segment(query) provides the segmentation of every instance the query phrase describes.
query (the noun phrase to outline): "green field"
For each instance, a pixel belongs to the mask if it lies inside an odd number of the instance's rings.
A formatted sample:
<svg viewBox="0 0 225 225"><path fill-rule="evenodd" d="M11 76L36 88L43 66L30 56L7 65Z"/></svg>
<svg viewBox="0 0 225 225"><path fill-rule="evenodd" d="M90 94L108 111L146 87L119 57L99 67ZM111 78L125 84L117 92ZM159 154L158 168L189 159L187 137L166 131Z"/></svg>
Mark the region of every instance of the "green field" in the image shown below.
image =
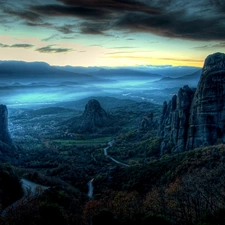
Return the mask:
<svg viewBox="0 0 225 225"><path fill-rule="evenodd" d="M93 145L98 145L105 144L111 140L112 140L112 137L102 137L100 138L87 139L81 140L68 140L60 139L52 140L51 143L54 144L68 147L73 146L82 146L86 145L84 146Z"/></svg>

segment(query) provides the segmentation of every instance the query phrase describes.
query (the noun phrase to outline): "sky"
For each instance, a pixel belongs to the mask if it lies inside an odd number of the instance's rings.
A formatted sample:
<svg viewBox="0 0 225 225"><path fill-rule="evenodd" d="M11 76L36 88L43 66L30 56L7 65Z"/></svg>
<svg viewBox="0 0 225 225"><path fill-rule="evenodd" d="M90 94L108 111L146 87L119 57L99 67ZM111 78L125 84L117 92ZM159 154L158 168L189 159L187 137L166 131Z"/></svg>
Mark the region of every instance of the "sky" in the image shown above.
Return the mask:
<svg viewBox="0 0 225 225"><path fill-rule="evenodd" d="M215 52L225 52L225 0L219 0L96 0L38 0L34 1L26 0L0 0L0 60L43 61L52 65L69 66L105 66L109 67L128 66L145 66L154 65L193 66L202 67L206 56Z"/></svg>

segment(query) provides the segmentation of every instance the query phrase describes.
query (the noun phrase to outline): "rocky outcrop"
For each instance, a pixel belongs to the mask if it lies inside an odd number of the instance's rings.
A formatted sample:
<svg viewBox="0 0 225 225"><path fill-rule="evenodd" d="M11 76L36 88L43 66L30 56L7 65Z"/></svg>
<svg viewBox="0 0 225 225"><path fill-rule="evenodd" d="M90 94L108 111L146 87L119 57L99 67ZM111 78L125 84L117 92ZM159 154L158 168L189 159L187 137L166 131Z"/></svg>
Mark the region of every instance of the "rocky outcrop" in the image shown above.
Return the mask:
<svg viewBox="0 0 225 225"><path fill-rule="evenodd" d="M153 129L156 129L158 124L157 125L157 121L153 119L154 117L153 112L147 112L149 113L145 113L145 114L141 119L139 125L139 132L146 132Z"/></svg>
<svg viewBox="0 0 225 225"><path fill-rule="evenodd" d="M187 86L185 86L179 90L177 95L174 95L169 103L164 102L163 107L162 118L161 116L159 135L163 137L161 148L161 154L165 153L171 149L175 149L175 151L184 151L186 147L189 119L189 114L194 92L195 91Z"/></svg>
<svg viewBox="0 0 225 225"><path fill-rule="evenodd" d="M5 143L9 147L14 147L13 143L8 130L8 111L6 106L1 104L0 107L0 138L1 146L0 148L4 148Z"/></svg>
<svg viewBox="0 0 225 225"><path fill-rule="evenodd" d="M225 142L225 54L221 53L217 53L210 55L206 58L201 76L196 91L186 86L180 89L177 95L174 95L169 103L164 102L161 120L160 122L159 135L163 137L161 148L161 154L170 151L182 151L191 149L202 146L212 145L218 142Z"/></svg>
<svg viewBox="0 0 225 225"><path fill-rule="evenodd" d="M91 99L86 105L83 113L79 120L77 130L78 133L83 133L88 132L92 133L97 131L98 129L103 127L107 125L109 121L109 117L105 110L103 109L98 101L94 99Z"/></svg>
<svg viewBox="0 0 225 225"><path fill-rule="evenodd" d="M217 142L225 142L225 54L219 53L215 53L207 57L205 61L202 74L193 100L191 109L190 114L191 114L189 122L187 149L191 149L196 147L210 145L214 144Z"/></svg>

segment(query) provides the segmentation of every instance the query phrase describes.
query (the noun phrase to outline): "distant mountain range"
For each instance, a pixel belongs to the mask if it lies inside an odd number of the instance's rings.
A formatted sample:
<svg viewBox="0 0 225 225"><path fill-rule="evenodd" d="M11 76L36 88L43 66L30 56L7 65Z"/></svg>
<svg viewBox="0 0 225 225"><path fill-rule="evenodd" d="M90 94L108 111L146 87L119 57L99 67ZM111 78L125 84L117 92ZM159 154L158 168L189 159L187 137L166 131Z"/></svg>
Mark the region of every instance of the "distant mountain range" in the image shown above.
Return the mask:
<svg viewBox="0 0 225 225"><path fill-rule="evenodd" d="M200 67L184 66L136 66L128 67L130 66L120 67L86 67L74 66L76 67L68 66L57 66L56 68L67 71L71 72L88 74L91 75L97 74L97 76L103 76L101 75L112 76L118 76L118 74L120 74L124 77L128 75L133 76L139 74L140 77L144 77L149 76L154 78L154 75L156 78L163 77L170 77L172 78L184 76L192 74L201 69Z"/></svg>
<svg viewBox="0 0 225 225"><path fill-rule="evenodd" d="M163 77L162 79L158 80L158 82L163 81L174 81L178 80L176 81L181 80L190 80L194 79L195 80L199 80L200 77L202 72L202 69L199 69L198 71L192 74L178 77L175 78L171 77Z"/></svg>
<svg viewBox="0 0 225 225"><path fill-rule="evenodd" d="M119 99L114 97L104 96L90 96L92 97L81 98L83 99L68 102L60 103L56 103L55 106L59 106L67 108L83 110L88 101L94 98L95 99L101 102L102 107L107 110L112 110L113 108L125 106L137 103L137 101L129 99Z"/></svg>
<svg viewBox="0 0 225 225"><path fill-rule="evenodd" d="M138 78L138 79L147 80L158 80L164 77L161 75L152 73L149 71L146 72L129 69L120 69L122 68L117 69L113 68L114 69L106 69L102 68L97 71L93 71L91 74L94 76L99 77L103 77L112 78L118 80L134 79L134 80Z"/></svg>
<svg viewBox="0 0 225 225"><path fill-rule="evenodd" d="M101 78L94 77L90 75L77 73L59 69L44 62L33 62L13 61L1 61L0 64L0 78L10 80L15 82L19 80L23 80L40 81L51 79L58 80L56 79L71 81L71 80L81 82L95 81L102 82L100 81L105 81L105 79Z"/></svg>
<svg viewBox="0 0 225 225"><path fill-rule="evenodd" d="M141 82L151 86L153 81L155 81L154 85L165 88L179 86L182 82L186 84L193 83L193 86L198 79L201 73L201 69L197 67L173 67L169 66L155 67L150 66L148 67L120 67L116 68L102 67L83 67L61 66L51 66L44 62L35 62L13 61L0 61L0 77L2 83L7 82L15 83L20 82L38 83L43 82L64 82L67 86L69 82L76 82L77 84L92 83L92 84L99 83L105 83L109 84L112 82L127 82L133 82L132 85L139 85Z"/></svg>
<svg viewBox="0 0 225 225"><path fill-rule="evenodd" d="M189 85L191 87L197 87L197 85L199 81L202 71L202 69L199 69L199 70L189 75L182 76L174 78L170 77L163 77L163 78L152 83L148 83L148 85L154 85L155 87L164 88L181 87L185 85Z"/></svg>

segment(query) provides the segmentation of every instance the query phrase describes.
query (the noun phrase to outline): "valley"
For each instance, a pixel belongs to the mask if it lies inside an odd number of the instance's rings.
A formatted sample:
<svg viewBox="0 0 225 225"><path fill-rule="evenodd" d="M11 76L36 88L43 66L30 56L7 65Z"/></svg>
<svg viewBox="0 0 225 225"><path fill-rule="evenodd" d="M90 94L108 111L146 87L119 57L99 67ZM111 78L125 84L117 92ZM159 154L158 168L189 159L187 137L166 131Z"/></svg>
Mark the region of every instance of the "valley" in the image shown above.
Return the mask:
<svg viewBox="0 0 225 225"><path fill-rule="evenodd" d="M49 84L45 87L50 93L58 96L55 102L46 94L47 105L34 96L29 99L32 104L28 104L24 101L19 104L14 104L7 106L1 105L2 116L0 120L1 129L0 156L1 165L0 170L0 189L4 194L0 196L2 211L23 196L21 179L25 179L49 188L38 195L28 197L17 206L0 217L0 223L6 225L18 224L18 221L26 221L25 224L52 222L58 221L62 224L75 225L89 225L97 218L108 221L110 217L112 224L131 225L163 222L166 225L214 225L223 224L225 207L224 170L225 156L223 107L224 109L224 80L221 75L224 71L224 54L216 53L206 59L206 64L203 68L200 81L193 87L186 86L176 88L180 80L186 82L185 77L162 78L161 89L153 89L149 87L156 81L140 83L134 85L105 87L87 84L89 91L85 97L81 95L77 98L68 98L62 95L62 90L51 88ZM64 87L72 93L79 94L79 90L75 91L76 83L67 89L68 82ZM100 90L102 94L91 95L93 89ZM219 90L207 84L213 82L215 87L220 86Z"/></svg>

